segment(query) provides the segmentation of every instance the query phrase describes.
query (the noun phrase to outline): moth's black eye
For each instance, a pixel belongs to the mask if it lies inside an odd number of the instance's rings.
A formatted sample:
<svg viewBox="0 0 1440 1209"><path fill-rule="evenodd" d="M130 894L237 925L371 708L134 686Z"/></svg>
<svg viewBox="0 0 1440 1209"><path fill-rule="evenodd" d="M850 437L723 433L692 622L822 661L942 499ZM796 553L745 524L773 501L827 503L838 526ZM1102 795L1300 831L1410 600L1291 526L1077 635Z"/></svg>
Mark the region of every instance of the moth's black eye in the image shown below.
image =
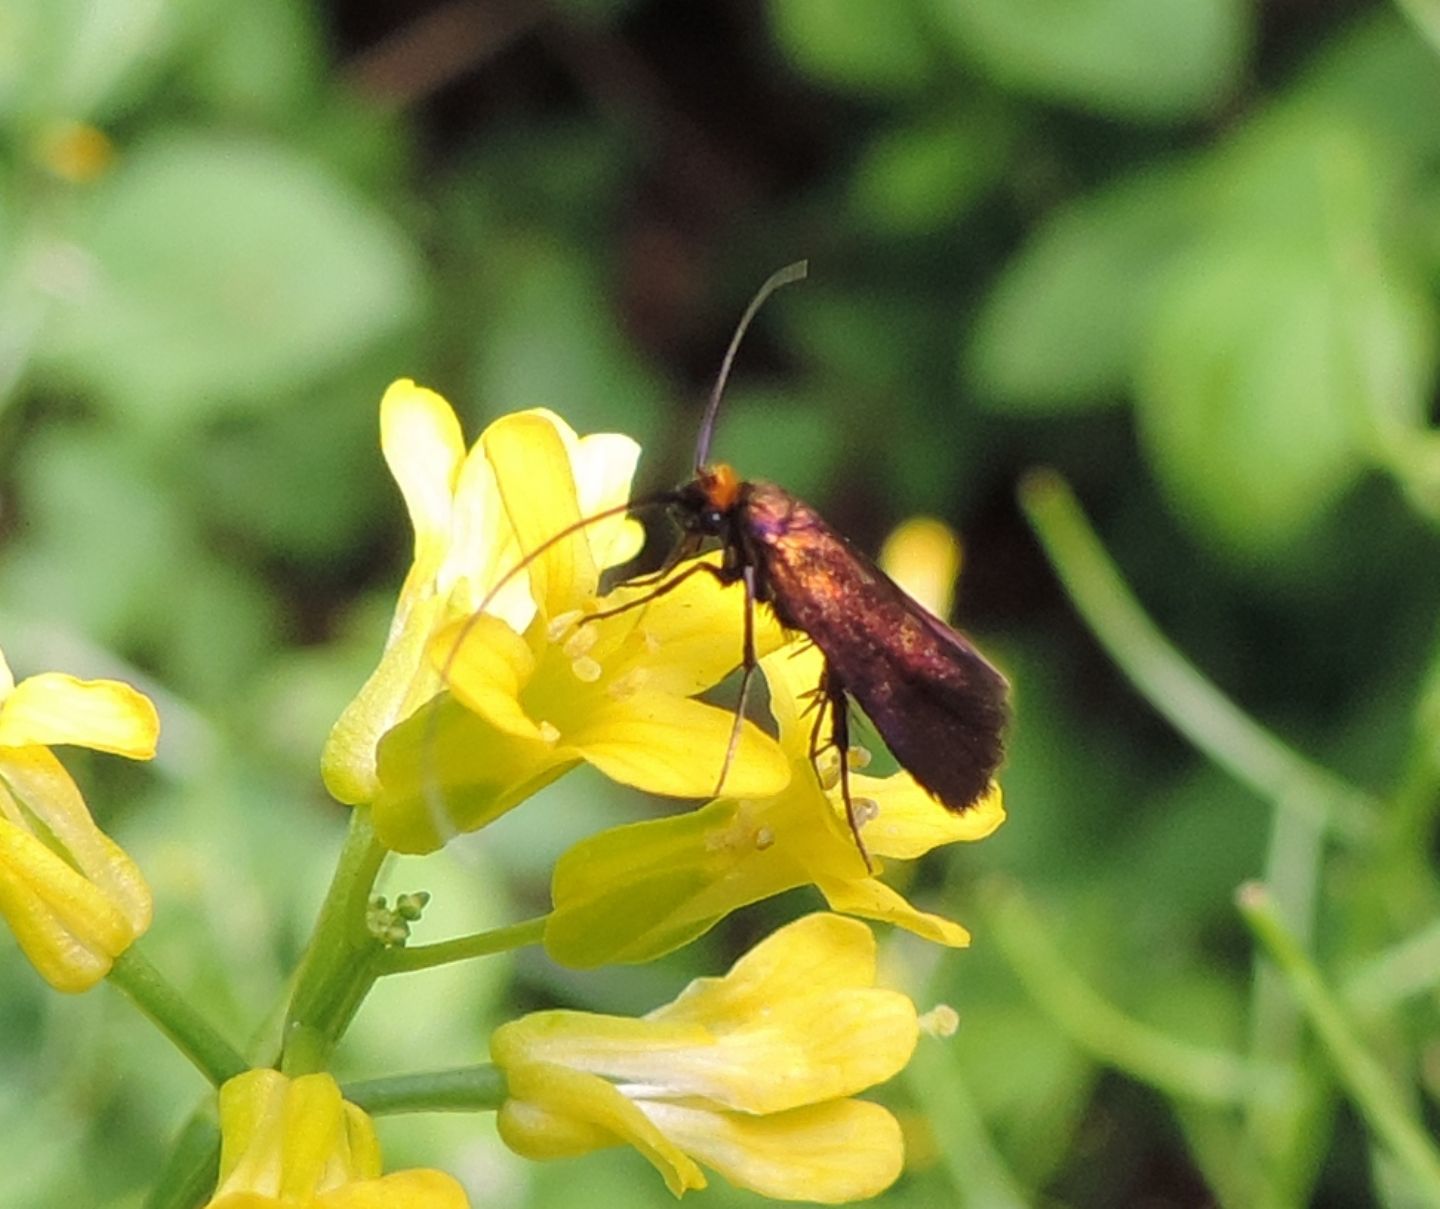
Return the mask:
<svg viewBox="0 0 1440 1209"><path fill-rule="evenodd" d="M725 515L721 510L712 508L703 511L700 516L700 523L705 532L716 535L720 534L724 527Z"/></svg>

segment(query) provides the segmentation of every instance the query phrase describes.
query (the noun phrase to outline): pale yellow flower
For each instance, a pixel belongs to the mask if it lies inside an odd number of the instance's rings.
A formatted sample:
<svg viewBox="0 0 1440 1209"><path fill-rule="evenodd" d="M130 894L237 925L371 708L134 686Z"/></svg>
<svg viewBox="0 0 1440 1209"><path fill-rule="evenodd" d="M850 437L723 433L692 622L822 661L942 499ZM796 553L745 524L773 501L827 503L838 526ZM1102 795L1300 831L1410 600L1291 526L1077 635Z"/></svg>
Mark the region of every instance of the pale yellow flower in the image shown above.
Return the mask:
<svg viewBox="0 0 1440 1209"><path fill-rule="evenodd" d="M407 505L414 532L413 562L400 592L381 663L335 725L322 757L322 773L333 796L348 804L371 803L379 793L375 748L385 733L443 690L442 677L425 655L435 633L474 612L487 597L486 611L522 634L536 614L527 574L517 574L496 591L497 583L522 557L510 511L524 502L503 496L491 455L492 449L508 449L507 433L514 428L545 434L539 438L557 449L565 468L566 488L578 508L592 514L625 502L640 448L628 437L604 434L580 438L556 415L541 409L498 420L467 453L454 409L439 395L402 378L388 389L381 403L381 448ZM578 540L595 566L608 567L633 557L642 534L633 523L618 515L588 527Z"/></svg>
<svg viewBox="0 0 1440 1209"><path fill-rule="evenodd" d="M83 681L58 673L41 674L17 683L0 655L0 910L27 957L50 985L66 993L87 990L108 973L115 958L148 929L153 905L145 880L129 857L96 826L75 783L49 748L67 743L142 760L154 756L159 723L151 701L129 686L112 680Z"/></svg>
<svg viewBox="0 0 1440 1209"><path fill-rule="evenodd" d="M904 1162L900 1127L887 1109L850 1097L895 1075L909 1060L919 1035L914 1005L903 994L875 987L875 942L867 926L838 916L817 913L781 929L748 953L723 977L694 981L676 1000L640 1019L566 1011L536 1013L500 1027L491 1038L491 1056L505 1073L510 1093L498 1116L501 1136L519 1154L539 1159L569 1156L619 1144L633 1145L658 1169L675 1195L705 1186L704 1165L737 1185L776 1199L838 1203L873 1197L896 1180Z"/></svg>
<svg viewBox="0 0 1440 1209"><path fill-rule="evenodd" d="M743 591L703 573L640 607L588 623L585 617L652 594L650 589L623 587L601 598L600 572L634 550L632 525L620 515L578 527L577 522L625 501L636 450L622 438L577 438L551 413L529 412L506 416L489 427L464 464L487 504L466 509L493 518L493 532L457 557L444 526L421 518L451 516L461 495L442 472L459 456L458 438L413 440L406 493L417 527L417 552L385 661L333 735L326 762L327 784L344 801L371 801L377 837L388 849L431 852L454 834L482 827L581 761L643 791L702 798L717 785L734 721L729 711L692 699L727 675L740 660L744 619ZM741 792L775 792L789 776L788 764L772 740L746 722L726 782ZM473 611L527 554L530 560L481 615ZM432 568L473 568L485 554L483 569L462 577L463 593ZM761 628L762 650L779 640L773 621ZM465 531L478 534L485 525L472 519ZM433 427L436 396L425 410Z"/></svg>
<svg viewBox="0 0 1440 1209"><path fill-rule="evenodd" d="M250 1070L226 1082L219 1094L222 1140L219 1185L205 1209L468 1209L469 1200L454 1178L432 1169L415 1169L383 1175L381 1155L372 1120L361 1109L343 1099L334 1078L322 1073L290 1079L273 1070Z"/></svg>

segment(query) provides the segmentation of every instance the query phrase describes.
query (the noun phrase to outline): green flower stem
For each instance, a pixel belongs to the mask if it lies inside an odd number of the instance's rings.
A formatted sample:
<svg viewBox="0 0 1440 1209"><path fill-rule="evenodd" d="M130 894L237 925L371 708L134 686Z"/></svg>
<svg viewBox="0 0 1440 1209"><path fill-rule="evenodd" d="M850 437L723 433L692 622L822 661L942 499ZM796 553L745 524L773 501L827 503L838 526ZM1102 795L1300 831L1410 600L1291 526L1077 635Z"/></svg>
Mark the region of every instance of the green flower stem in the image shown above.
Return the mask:
<svg viewBox="0 0 1440 1209"><path fill-rule="evenodd" d="M934 1128L957 1206L971 1205L985 1209L1023 1209L1033 1202L1006 1166L987 1133L983 1118L967 1088L951 1051L935 1051L942 1043L922 1036L920 1043L922 1049L905 1069L905 1079L917 1102Z"/></svg>
<svg viewBox="0 0 1440 1209"><path fill-rule="evenodd" d="M245 1058L218 1033L210 1024L139 951L135 945L116 958L108 977L176 1046L214 1086L249 1068Z"/></svg>
<svg viewBox="0 0 1440 1209"><path fill-rule="evenodd" d="M541 916L512 925L428 945L387 950L378 960L377 968L380 975L414 972L477 957L493 955L538 943L542 940L548 916Z"/></svg>
<svg viewBox="0 0 1440 1209"><path fill-rule="evenodd" d="M350 828L308 948L301 962L285 1028L282 1070L291 1077L323 1069L328 1056L374 981L381 945L366 929L367 909L374 883L386 853L374 838L368 808L354 808Z"/></svg>
<svg viewBox="0 0 1440 1209"><path fill-rule="evenodd" d="M1378 810L1372 797L1298 754L1238 708L1169 643L1138 603L1095 535L1066 482L1052 471L1034 471L1021 484L1020 501L1053 566L1078 611L1114 661L1152 705L1199 749L1265 798L1290 809L1315 815L1349 842L1366 839L1374 832Z"/></svg>
<svg viewBox="0 0 1440 1209"><path fill-rule="evenodd" d="M1237 1055L1181 1042L1125 1014L1102 997L1071 968L1050 938L1050 930L1017 889L992 883L986 896L987 920L991 934L1036 1003L1079 1045L1099 1060L1121 1070L1171 1096L1228 1108L1246 1101L1255 1070Z"/></svg>
<svg viewBox="0 0 1440 1209"><path fill-rule="evenodd" d="M1403 1094L1359 1039L1350 1021L1295 937L1287 930L1264 886L1250 882L1236 895L1239 909L1251 931L1276 964L1320 1040L1340 1080L1382 1144L1412 1180L1421 1202L1440 1205L1440 1151L1405 1104Z"/></svg>
<svg viewBox="0 0 1440 1209"><path fill-rule="evenodd" d="M220 1146L220 1133L214 1117L213 1102L207 1109L193 1114L184 1126L173 1147L162 1172L144 1203L144 1209L195 1209L214 1191L218 1177Z"/></svg>
<svg viewBox="0 0 1440 1209"><path fill-rule="evenodd" d="M343 1096L373 1116L411 1112L469 1112L498 1110L508 1093L503 1071L491 1064L480 1064L464 1068L387 1077L347 1084L342 1087Z"/></svg>
<svg viewBox="0 0 1440 1209"><path fill-rule="evenodd" d="M1253 1087L1243 1114L1249 1162L1257 1183L1250 1198L1259 1205L1288 1205L1306 1201L1320 1155L1300 1124L1314 1116L1318 1091L1315 1073L1305 1067L1301 1015L1281 973L1262 955L1256 959L1251 995L1249 1058L1257 1068L1284 1070L1286 1078ZM1274 890L1275 907L1300 942L1308 945L1312 933L1323 846L1323 831L1311 816L1275 803L1264 875Z"/></svg>

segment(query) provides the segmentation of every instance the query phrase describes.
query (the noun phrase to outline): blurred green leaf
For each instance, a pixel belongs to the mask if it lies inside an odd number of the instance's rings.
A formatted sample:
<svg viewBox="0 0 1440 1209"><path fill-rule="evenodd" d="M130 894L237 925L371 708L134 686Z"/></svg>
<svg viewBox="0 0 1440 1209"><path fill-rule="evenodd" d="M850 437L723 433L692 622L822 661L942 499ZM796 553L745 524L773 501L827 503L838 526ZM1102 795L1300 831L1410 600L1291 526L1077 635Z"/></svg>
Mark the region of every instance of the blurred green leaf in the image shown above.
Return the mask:
<svg viewBox="0 0 1440 1209"><path fill-rule="evenodd" d="M878 94L915 91L932 76L937 65L933 44L918 7L908 3L876 3L871 0L769 0L770 25L776 42L798 68L826 84L851 90Z"/></svg>
<svg viewBox="0 0 1440 1209"><path fill-rule="evenodd" d="M965 369L983 403L998 410L1027 413L1091 407L1120 401L1133 369L1167 271L1196 236L1203 199L1193 169L1176 166L1152 169L1087 196L1050 218L1007 266L987 296L965 354Z"/></svg>
<svg viewBox="0 0 1440 1209"><path fill-rule="evenodd" d="M190 0L185 5L166 0L13 0L0 6L0 124L21 127L49 117L106 120L155 77L184 35L211 7L210 0Z"/></svg>
<svg viewBox="0 0 1440 1209"><path fill-rule="evenodd" d="M97 198L85 246L93 259L88 287L47 333L50 363L67 378L78 378L144 422L159 423L281 401L322 371L333 369L381 336L416 320L420 294L417 264L408 242L386 219L316 164L261 141L173 131L137 146Z"/></svg>
<svg viewBox="0 0 1440 1209"><path fill-rule="evenodd" d="M1265 131L1217 177L1219 206L1214 233L1186 255L1158 305L1138 389L1140 429L1159 476L1187 517L1231 551L1254 556L1276 551L1311 529L1375 458L1377 408L1422 417L1434 373L1433 309L1383 257L1377 244L1375 182L1366 145L1330 127L1285 123ZM1262 159L1268 171L1251 171Z"/></svg>
<svg viewBox="0 0 1440 1209"><path fill-rule="evenodd" d="M191 85L205 102L222 112L281 121L312 101L323 83L323 49L320 38L318 9L289 0L249 0L244 4L218 7L206 33L181 65Z"/></svg>
<svg viewBox="0 0 1440 1209"><path fill-rule="evenodd" d="M959 50L1000 83L1045 98L1106 114L1135 120L1172 121L1214 112L1238 85L1249 53L1251 12L1244 0L1070 0L1061 4L1036 0L928 0L938 26Z"/></svg>
<svg viewBox="0 0 1440 1209"><path fill-rule="evenodd" d="M133 447L111 429L56 425L28 444L19 468L19 506L26 518L24 534L5 549L3 585L4 605L25 614L71 624L84 633L119 642L141 618L158 615L166 596L162 586L191 553L186 522L167 493L159 490Z"/></svg>
<svg viewBox="0 0 1440 1209"><path fill-rule="evenodd" d="M657 434L661 391L623 339L596 272L563 246L520 236L497 246L488 263L490 278L486 283L489 309L473 332L475 365L470 382L470 404L479 406L487 417L536 406L550 407L565 418L578 432L623 431L646 444Z"/></svg>
<svg viewBox="0 0 1440 1209"><path fill-rule="evenodd" d="M1007 146L1016 132L1000 114L976 111L947 115L929 122L908 121L884 132L871 142L856 167L851 184L851 204L860 223L892 234L923 235L951 227L1001 180L1007 161Z"/></svg>
<svg viewBox="0 0 1440 1209"><path fill-rule="evenodd" d="M1380 6L1321 46L1294 86L1289 103L1321 112L1370 134L1400 169L1423 170L1440 151L1440 75L1434 50L1394 13Z"/></svg>

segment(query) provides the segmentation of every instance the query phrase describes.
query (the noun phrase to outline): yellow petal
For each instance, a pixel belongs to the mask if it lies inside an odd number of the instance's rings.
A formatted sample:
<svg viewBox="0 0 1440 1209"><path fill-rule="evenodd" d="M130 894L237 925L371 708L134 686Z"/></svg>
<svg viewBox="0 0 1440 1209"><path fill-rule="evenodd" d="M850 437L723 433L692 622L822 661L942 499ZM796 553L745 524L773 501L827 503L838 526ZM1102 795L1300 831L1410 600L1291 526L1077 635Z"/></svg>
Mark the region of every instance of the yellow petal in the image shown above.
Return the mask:
<svg viewBox="0 0 1440 1209"><path fill-rule="evenodd" d="M452 408L441 396L404 378L393 383L382 398L380 418L382 451L405 501L415 535L414 565L402 596L409 596L434 577L444 558L450 535L452 499L456 477L465 451L461 428Z"/></svg>
<svg viewBox="0 0 1440 1209"><path fill-rule="evenodd" d="M6 920L27 959L54 989L69 993L87 990L108 973L114 956L123 951L135 937L121 915L97 888L29 834L0 817L0 916Z"/></svg>
<svg viewBox="0 0 1440 1209"><path fill-rule="evenodd" d="M15 821L34 820L32 829L98 890L126 922L133 938L143 934L151 922L152 900L148 887L134 862L96 826L75 783L52 752L42 746L0 750L0 814L8 814Z"/></svg>
<svg viewBox="0 0 1440 1209"><path fill-rule="evenodd" d="M852 777L852 796L873 799L879 808L877 814L866 823L863 834L867 846L873 854L900 859L915 858L944 844L982 839L991 834L1005 819L1001 787L993 782L985 796L963 813L950 812L921 788L909 775L902 772L886 778Z"/></svg>
<svg viewBox="0 0 1440 1209"><path fill-rule="evenodd" d="M15 684L13 674L2 653L0 653L0 706L3 706L3 701L13 689Z"/></svg>
<svg viewBox="0 0 1440 1209"><path fill-rule="evenodd" d="M608 1138L634 1146L657 1168L674 1194L705 1187L705 1178L693 1161L648 1120L634 1104L604 1079L549 1063L511 1060L509 1053L511 1042L505 1031L512 1026L502 1025L492 1036L492 1057L506 1072L509 1096L496 1121L502 1138L511 1149L525 1157L544 1159L575 1154L574 1143L589 1132L576 1126L594 1126L593 1138L599 1146ZM553 1128L555 1117L575 1124Z"/></svg>
<svg viewBox="0 0 1440 1209"><path fill-rule="evenodd" d="M348 1163L344 1162L342 1098L333 1077L320 1073L294 1078L285 1087L282 1115L279 1195L282 1200L292 1198L302 1202L333 1182L332 1168L338 1165L347 1175L351 1174Z"/></svg>
<svg viewBox="0 0 1440 1209"><path fill-rule="evenodd" d="M765 1116L719 1113L681 1103L645 1102L645 1112L666 1135L735 1185L774 1199L832 1204L863 1200L877 1195L896 1181L903 1167L903 1140L896 1118L878 1105L856 1100L840 1100Z"/></svg>
<svg viewBox="0 0 1440 1209"><path fill-rule="evenodd" d="M870 929L860 922L818 911L782 927L741 957L724 977L693 980L674 1002L652 1013L650 1019L698 1021L729 1017L739 1019L750 1015L771 1002L817 990L837 990L875 985L877 964L875 939Z"/></svg>
<svg viewBox="0 0 1440 1209"><path fill-rule="evenodd" d="M534 411L505 416L488 427L481 439L488 459L494 469L504 508L523 552L536 555L527 567L535 600L544 616L553 617L572 609L594 592L599 578L585 533L579 528L566 537L550 541L581 517L574 479L563 439L552 417Z"/></svg>
<svg viewBox="0 0 1440 1209"><path fill-rule="evenodd" d="M440 599L430 598L416 603L392 637L374 672L334 724L322 752L321 769L327 789L338 801L351 805L372 802L380 789L376 769L377 747L382 736L442 687L438 673L430 666L426 654L431 629L444 607Z"/></svg>
<svg viewBox="0 0 1440 1209"><path fill-rule="evenodd" d="M718 786L733 725L732 713L694 700L643 690L628 697L597 707L565 734L565 742L610 778L649 792L680 797L701 797L713 794ZM759 797L778 793L789 782L790 766L777 744L749 721L744 722L735 759L725 772L723 792L730 796Z"/></svg>
<svg viewBox="0 0 1440 1209"><path fill-rule="evenodd" d="M955 585L961 566L961 547L955 532L942 521L929 517L915 517L898 526L887 538L880 552L879 563L888 575L912 597L938 618L947 618L953 606Z"/></svg>
<svg viewBox="0 0 1440 1209"><path fill-rule="evenodd" d="M609 963L646 961L687 944L737 908L806 883L809 876L786 853L741 820L736 802L722 799L697 811L606 830L577 843L556 862L552 885L554 908L546 922L545 946L553 960L581 969Z"/></svg>
<svg viewBox="0 0 1440 1209"><path fill-rule="evenodd" d="M0 705L0 747L73 744L139 759L148 759L154 756L159 728L158 715L149 699L127 684L110 680L83 681L57 672L29 677L14 688Z"/></svg>
<svg viewBox="0 0 1440 1209"><path fill-rule="evenodd" d="M581 516L590 516L626 503L640 452L640 445L630 437L618 434L589 434L568 446ZM586 532L596 566L603 568L622 564L638 554L644 539L644 528L622 514L588 525Z"/></svg>
<svg viewBox="0 0 1440 1209"><path fill-rule="evenodd" d="M462 1187L449 1175L432 1169L414 1169L390 1174L379 1178L350 1184L314 1198L314 1209L469 1209L470 1203Z"/></svg>
<svg viewBox="0 0 1440 1209"><path fill-rule="evenodd" d="M813 731L818 687L823 676L824 656L808 639L798 639L776 650L760 662L770 691L770 708L778 726L781 745L793 759L809 759Z"/></svg>
<svg viewBox="0 0 1440 1209"><path fill-rule="evenodd" d="M483 443L478 443L463 463L455 490L450 548L438 579L455 617L466 615L481 609L504 620L516 633L524 633L537 613L528 575L522 565L521 549L504 507L493 467L486 457Z"/></svg>
<svg viewBox="0 0 1440 1209"><path fill-rule="evenodd" d="M952 947L967 947L970 942L970 934L964 927L943 917L917 910L902 896L876 878L850 880L820 879L817 884L832 910L894 924L922 937Z"/></svg>
<svg viewBox="0 0 1440 1209"><path fill-rule="evenodd" d="M380 789L373 803L372 816L378 841L393 852L424 853L436 850L455 835L477 829L514 807L579 762L579 755L568 748L501 732L445 695L386 733L377 752Z"/></svg>
<svg viewBox="0 0 1440 1209"><path fill-rule="evenodd" d="M914 1003L898 992L867 986L794 990L782 984L774 995L758 993L739 1005L744 1015L668 1017L663 1008L641 1020L568 1011L535 1012L514 1023L527 1060L544 1061L603 1076L625 1088L656 1089L632 1093L643 1098L690 1099L749 1113L771 1113L850 1095L893 1077L910 1060L919 1034Z"/></svg>
<svg viewBox="0 0 1440 1209"><path fill-rule="evenodd" d="M617 672L623 674L631 665L644 668L647 686L686 697L712 687L742 663L745 600L743 586L738 582L722 586L710 573L694 571L697 561L718 567L718 553L681 564L666 582L671 584L684 575L681 585L624 615L642 640L630 645L615 662ZM764 655L779 646L785 637L769 606L758 606L755 615L757 653ZM655 587L621 587L598 603L602 610L654 595Z"/></svg>
<svg viewBox="0 0 1440 1209"><path fill-rule="evenodd" d="M519 698L535 672L535 657L526 642L500 619L486 614L476 614L441 630L430 642L429 655L433 665L442 672L456 700L502 732L522 739L542 740L542 729L527 714Z"/></svg>

